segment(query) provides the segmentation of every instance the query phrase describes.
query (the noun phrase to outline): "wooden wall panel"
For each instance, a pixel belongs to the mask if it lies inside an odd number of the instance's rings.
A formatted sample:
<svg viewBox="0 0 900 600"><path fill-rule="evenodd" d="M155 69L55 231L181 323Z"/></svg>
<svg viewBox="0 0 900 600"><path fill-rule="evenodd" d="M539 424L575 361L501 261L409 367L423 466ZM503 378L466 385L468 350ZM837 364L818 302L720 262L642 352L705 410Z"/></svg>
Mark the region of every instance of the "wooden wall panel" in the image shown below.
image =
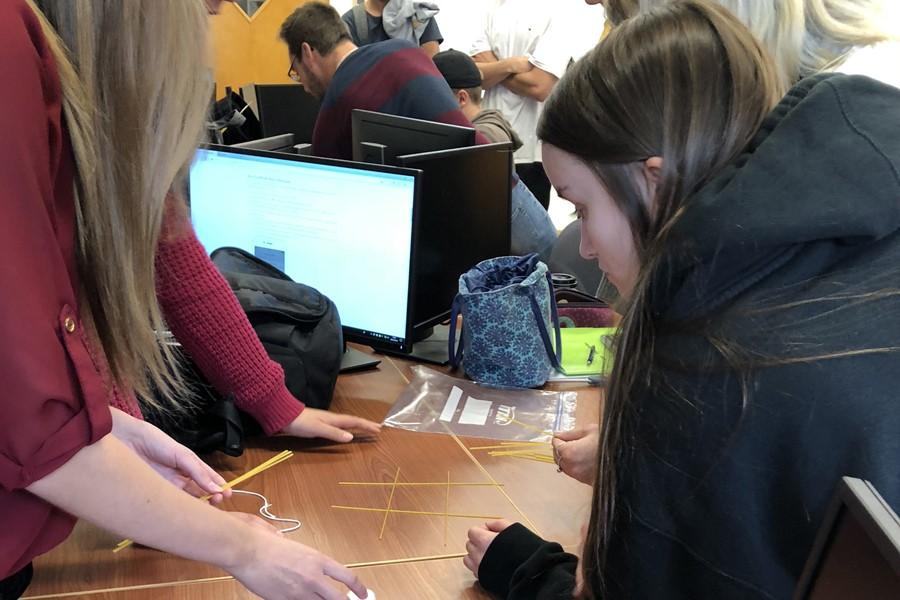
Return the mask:
<svg viewBox="0 0 900 600"><path fill-rule="evenodd" d="M236 88L242 84L251 81L253 76L253 59L249 51L250 41L250 22L246 14L233 3L223 3L220 14L211 18L212 63L214 68L217 97L222 98L225 86L229 85Z"/></svg>
<svg viewBox="0 0 900 600"><path fill-rule="evenodd" d="M289 64L286 45L278 38L279 28L286 17L295 9L309 0L269 0L250 18L236 5L223 2L220 14L212 18L211 24L213 61L217 87L217 94L220 98L226 85L237 89L246 83L290 83L287 74Z"/></svg>

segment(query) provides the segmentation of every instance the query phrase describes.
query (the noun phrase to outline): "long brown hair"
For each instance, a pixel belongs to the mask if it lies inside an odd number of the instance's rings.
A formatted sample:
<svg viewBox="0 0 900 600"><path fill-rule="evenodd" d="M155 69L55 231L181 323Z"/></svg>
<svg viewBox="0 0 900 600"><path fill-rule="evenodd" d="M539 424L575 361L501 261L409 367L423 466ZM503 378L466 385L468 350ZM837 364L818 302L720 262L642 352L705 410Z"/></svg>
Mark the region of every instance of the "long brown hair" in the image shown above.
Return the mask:
<svg viewBox="0 0 900 600"><path fill-rule="evenodd" d="M538 132L541 139L583 160L595 172L630 223L642 265L641 274L626 308L604 411L592 513L585 542L582 566L587 597L602 597L607 550L621 511L616 502L619 465L625 457L630 419L630 398L650 386L654 333L647 305L648 281L661 254L669 230L682 211L686 199L732 161L743 150L779 98L781 87L770 59L751 33L726 10L712 2L696 0L670 3L625 21L565 75L546 104ZM649 202L640 179L641 162L654 155L664 159L653 202Z"/></svg>
<svg viewBox="0 0 900 600"><path fill-rule="evenodd" d="M161 310L156 296L154 262L168 191L183 177L200 138L211 89L206 73L207 41L207 14L202 0L153 0L149 2L113 0L27 0L40 20L57 64L64 96L64 113L76 163L77 256L82 298L80 315L90 324L103 349L115 383L135 390L145 401L155 405L149 392L151 382L171 401L182 389L171 351L158 343L156 332L164 328Z"/></svg>

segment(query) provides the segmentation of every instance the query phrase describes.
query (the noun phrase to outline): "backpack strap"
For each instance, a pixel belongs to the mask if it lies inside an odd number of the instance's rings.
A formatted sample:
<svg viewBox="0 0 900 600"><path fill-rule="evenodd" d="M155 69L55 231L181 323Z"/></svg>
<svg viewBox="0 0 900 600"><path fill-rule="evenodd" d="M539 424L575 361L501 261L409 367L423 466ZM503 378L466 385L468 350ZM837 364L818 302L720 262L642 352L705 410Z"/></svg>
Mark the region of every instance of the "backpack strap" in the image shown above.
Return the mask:
<svg viewBox="0 0 900 600"><path fill-rule="evenodd" d="M369 41L368 17L364 0L357 0L357 2L352 9L354 21L360 45L367 45Z"/></svg>

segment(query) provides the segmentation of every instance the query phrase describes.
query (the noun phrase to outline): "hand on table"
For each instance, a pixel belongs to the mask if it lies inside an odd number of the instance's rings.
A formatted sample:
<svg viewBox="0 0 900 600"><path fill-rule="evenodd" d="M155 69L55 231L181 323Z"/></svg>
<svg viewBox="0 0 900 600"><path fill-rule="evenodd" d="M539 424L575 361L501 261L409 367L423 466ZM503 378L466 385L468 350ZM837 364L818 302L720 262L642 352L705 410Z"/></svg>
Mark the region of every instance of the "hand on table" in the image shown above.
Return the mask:
<svg viewBox="0 0 900 600"><path fill-rule="evenodd" d="M375 435L381 431L381 425L359 417L310 408L305 408L297 418L285 427L282 433L300 438L322 438L332 441L345 443L352 441L354 437L351 431Z"/></svg>
<svg viewBox="0 0 900 600"><path fill-rule="evenodd" d="M554 456L560 469L569 476L587 485L593 485L596 476L599 438L599 425L593 424L585 428L564 432L557 433L552 441Z"/></svg>
<svg viewBox="0 0 900 600"><path fill-rule="evenodd" d="M503 531L513 523L507 520L496 520L487 522L484 526L479 526L471 528L468 532L468 539L466 546L468 554L463 560L464 565L477 577L480 564L490 545L499 533Z"/></svg>
<svg viewBox="0 0 900 600"><path fill-rule="evenodd" d="M197 497L211 494L210 503L217 504L231 495L231 490L223 490L222 486L226 483L222 477L206 464L192 451L174 440L158 428L144 421L135 418L115 408L111 408L113 425L112 434L138 455L141 459L173 485Z"/></svg>
<svg viewBox="0 0 900 600"><path fill-rule="evenodd" d="M342 583L361 598L366 598L367 589L352 571L330 558L311 548L284 538L275 530L268 532L257 526L249 541L252 559L227 569L233 576L251 591L267 600L346 600L347 592L340 592L333 587L332 582Z"/></svg>

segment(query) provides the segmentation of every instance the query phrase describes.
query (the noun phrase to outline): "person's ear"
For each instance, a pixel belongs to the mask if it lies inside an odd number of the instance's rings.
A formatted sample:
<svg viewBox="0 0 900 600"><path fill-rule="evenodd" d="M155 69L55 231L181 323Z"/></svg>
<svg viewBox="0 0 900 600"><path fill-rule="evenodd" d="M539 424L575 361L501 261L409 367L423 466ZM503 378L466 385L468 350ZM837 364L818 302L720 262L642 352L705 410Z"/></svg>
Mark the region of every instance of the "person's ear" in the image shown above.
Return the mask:
<svg viewBox="0 0 900 600"><path fill-rule="evenodd" d="M468 93L465 89L461 89L457 91L457 97L460 107L463 107L469 104L470 98Z"/></svg>
<svg viewBox="0 0 900 600"><path fill-rule="evenodd" d="M643 166L643 173L649 186L655 187L657 186L661 176L663 165L663 158L658 156L653 156L644 161Z"/></svg>
<svg viewBox="0 0 900 600"><path fill-rule="evenodd" d="M301 62L307 61L307 65L313 56L313 50L309 44L304 41L301 46L301 53L300 58Z"/></svg>
<svg viewBox="0 0 900 600"><path fill-rule="evenodd" d="M653 156L644 161L641 168L645 183L647 192L647 198L649 202L656 197L656 190L662 175L663 162L663 158L658 156Z"/></svg>

